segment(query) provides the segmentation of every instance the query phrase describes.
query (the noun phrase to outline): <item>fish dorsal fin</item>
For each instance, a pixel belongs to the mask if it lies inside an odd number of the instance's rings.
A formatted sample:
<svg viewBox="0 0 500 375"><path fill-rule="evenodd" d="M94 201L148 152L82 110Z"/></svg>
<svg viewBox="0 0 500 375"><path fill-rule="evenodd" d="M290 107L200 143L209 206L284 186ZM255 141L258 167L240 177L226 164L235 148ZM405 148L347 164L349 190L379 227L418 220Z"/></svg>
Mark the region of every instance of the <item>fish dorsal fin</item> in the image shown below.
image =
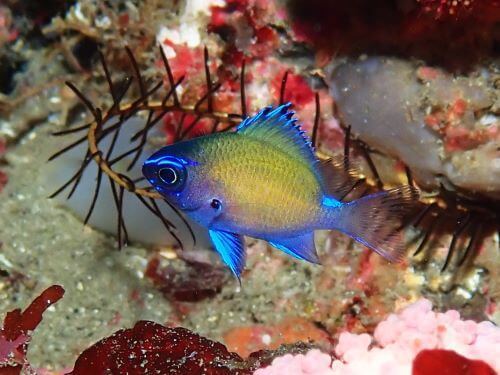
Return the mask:
<svg viewBox="0 0 500 375"><path fill-rule="evenodd" d="M269 143L290 155L301 159L309 163L315 163L317 160L311 142L297 123L297 119L293 118L294 112L289 110L291 103L287 103L276 107L268 106L252 117L246 118L237 128L238 133Z"/></svg>
<svg viewBox="0 0 500 375"><path fill-rule="evenodd" d="M318 164L318 168L321 183L324 193L339 200L344 199L361 178L361 174L355 165L347 161L344 157L338 156L334 156L325 160L321 160Z"/></svg>

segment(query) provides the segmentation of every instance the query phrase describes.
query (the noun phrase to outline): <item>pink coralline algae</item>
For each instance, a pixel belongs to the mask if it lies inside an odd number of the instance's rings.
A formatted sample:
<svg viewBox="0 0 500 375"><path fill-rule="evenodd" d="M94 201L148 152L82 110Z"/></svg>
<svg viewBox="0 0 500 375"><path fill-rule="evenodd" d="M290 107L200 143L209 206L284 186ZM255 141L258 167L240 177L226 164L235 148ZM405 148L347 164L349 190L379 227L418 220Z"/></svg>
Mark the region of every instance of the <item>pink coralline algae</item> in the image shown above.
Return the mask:
<svg viewBox="0 0 500 375"><path fill-rule="evenodd" d="M450 310L444 313L432 312L432 303L424 298L395 314L391 314L376 327L373 337L367 333L361 334L341 333L335 351L336 359L332 360L330 355L313 349L308 354L295 356L287 355L275 359L270 366L256 371L255 375L290 374L314 374L343 375L396 373L401 374L429 374L445 365L456 367L459 362L466 371L458 373L477 374L492 374L500 372L500 329L490 322L484 321L479 323L469 320L461 320L458 311Z"/></svg>
<svg viewBox="0 0 500 375"><path fill-rule="evenodd" d="M313 349L305 354L301 354L295 355L287 354L281 357L274 359L271 366L265 368L259 369L254 372L254 375L273 375L288 374L319 375L330 375L333 373L331 367L332 360L330 356L317 349Z"/></svg>

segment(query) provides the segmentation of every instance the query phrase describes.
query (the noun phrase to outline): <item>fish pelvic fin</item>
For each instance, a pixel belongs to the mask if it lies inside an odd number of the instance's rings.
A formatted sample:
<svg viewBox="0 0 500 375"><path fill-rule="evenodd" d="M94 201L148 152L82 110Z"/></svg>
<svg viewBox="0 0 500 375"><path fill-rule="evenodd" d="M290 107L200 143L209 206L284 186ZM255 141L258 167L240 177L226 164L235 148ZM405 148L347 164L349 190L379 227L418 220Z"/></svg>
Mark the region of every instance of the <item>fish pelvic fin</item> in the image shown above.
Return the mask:
<svg viewBox="0 0 500 375"><path fill-rule="evenodd" d="M242 236L234 233L225 232L223 231L209 230L209 236L216 250L219 254L224 263L228 266L241 284L240 276L245 266L246 257L244 245L244 240Z"/></svg>
<svg viewBox="0 0 500 375"><path fill-rule="evenodd" d="M316 250L314 240L314 233L312 232L301 236L286 238L279 238L273 239L268 241L272 246L298 259L305 260L312 263L320 264L320 262Z"/></svg>
<svg viewBox="0 0 500 375"><path fill-rule="evenodd" d="M362 244L370 248L391 262L399 262L405 257L406 247L401 226L405 216L411 212L418 200L419 190L411 186L402 186L397 188L369 195L348 203L332 208L328 218L330 222L329 226L333 229L340 230Z"/></svg>

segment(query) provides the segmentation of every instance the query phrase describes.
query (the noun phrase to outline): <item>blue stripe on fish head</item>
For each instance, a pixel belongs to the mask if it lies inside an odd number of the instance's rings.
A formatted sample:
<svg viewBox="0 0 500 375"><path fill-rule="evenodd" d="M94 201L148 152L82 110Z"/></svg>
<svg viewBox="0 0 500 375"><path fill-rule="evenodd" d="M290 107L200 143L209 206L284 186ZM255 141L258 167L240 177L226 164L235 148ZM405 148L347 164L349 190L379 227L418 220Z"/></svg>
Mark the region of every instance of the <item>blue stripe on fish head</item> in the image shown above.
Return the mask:
<svg viewBox="0 0 500 375"><path fill-rule="evenodd" d="M143 165L142 170L143 174L150 183L167 201L186 214L195 221L207 227L224 211L224 201L216 192L217 188L210 183L202 164L197 160L196 143L192 141L188 141L164 147L148 158Z"/></svg>

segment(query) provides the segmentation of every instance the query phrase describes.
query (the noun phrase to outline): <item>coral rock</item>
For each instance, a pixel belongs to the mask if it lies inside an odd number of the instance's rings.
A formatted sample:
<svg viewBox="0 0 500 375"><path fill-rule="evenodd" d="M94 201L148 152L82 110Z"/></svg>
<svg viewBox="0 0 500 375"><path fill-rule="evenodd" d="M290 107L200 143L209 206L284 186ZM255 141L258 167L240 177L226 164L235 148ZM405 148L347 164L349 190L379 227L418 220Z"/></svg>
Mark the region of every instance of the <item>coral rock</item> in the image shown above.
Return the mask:
<svg viewBox="0 0 500 375"><path fill-rule="evenodd" d="M311 322L302 318L289 318L273 326L256 325L250 326L237 327L227 332L224 336L224 341L227 345L229 349L234 351L244 357L255 351L265 349L277 349L280 345L287 344L293 344L299 342L311 342L328 348L330 344L329 334L317 327Z"/></svg>

